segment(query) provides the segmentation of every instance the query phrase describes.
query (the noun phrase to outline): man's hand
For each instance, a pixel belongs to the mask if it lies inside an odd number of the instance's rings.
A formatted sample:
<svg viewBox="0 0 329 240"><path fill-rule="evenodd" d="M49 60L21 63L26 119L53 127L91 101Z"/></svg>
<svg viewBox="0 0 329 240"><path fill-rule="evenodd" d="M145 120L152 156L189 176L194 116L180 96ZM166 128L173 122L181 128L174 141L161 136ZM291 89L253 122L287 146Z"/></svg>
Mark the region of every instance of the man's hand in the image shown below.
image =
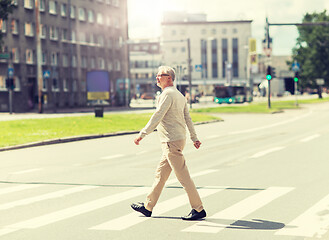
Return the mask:
<svg viewBox="0 0 329 240"><path fill-rule="evenodd" d="M194 142L194 145L196 149L200 149L199 148L201 144L202 143L198 140Z"/></svg>
<svg viewBox="0 0 329 240"><path fill-rule="evenodd" d="M136 139L135 137L134 143L137 145L139 145L139 142L143 139L141 137L137 137Z"/></svg>

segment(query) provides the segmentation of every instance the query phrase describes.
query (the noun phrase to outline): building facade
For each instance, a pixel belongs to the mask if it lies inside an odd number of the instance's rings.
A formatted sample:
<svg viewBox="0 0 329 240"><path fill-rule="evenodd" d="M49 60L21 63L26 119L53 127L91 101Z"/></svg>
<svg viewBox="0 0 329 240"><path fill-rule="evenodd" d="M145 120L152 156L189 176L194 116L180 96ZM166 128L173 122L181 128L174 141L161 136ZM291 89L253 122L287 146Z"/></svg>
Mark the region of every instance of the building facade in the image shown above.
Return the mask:
<svg viewBox="0 0 329 240"><path fill-rule="evenodd" d="M159 39L136 39L129 41L129 47L130 69L130 76L132 87L132 94L138 97L145 93L150 93L154 94L161 89L156 85L156 76L158 67L162 64L162 58Z"/></svg>
<svg viewBox="0 0 329 240"><path fill-rule="evenodd" d="M248 42L251 35L251 20L241 21L200 21L200 17L185 18L178 22L176 17L172 19L176 20L172 22L170 18L166 18L162 25L162 41L163 63L179 69L178 74L182 81L176 84L188 85L187 79L188 69L188 55L190 54L192 73L192 83L203 91L207 92L212 91L213 84L223 84L227 83L232 84L246 84L248 81L247 67L248 63ZM187 39L190 39L190 48L188 48Z"/></svg>
<svg viewBox="0 0 329 240"><path fill-rule="evenodd" d="M127 0L39 0L41 49L42 53L41 57L43 80L42 89L44 109L52 109L70 107L79 107L87 105L86 76L88 71L97 70L109 71L110 79L110 96L115 94L116 88L116 83L118 79L128 78L129 68L128 64L129 60L127 43L128 35L127 10ZM9 65L14 71L15 87L13 97L13 112L23 112L35 110L38 102L37 60L36 10L34 0L14 0L16 8L6 21L1 21L1 29L4 36L4 47L3 52L8 52L11 58L0 60L0 111L8 111L9 107L8 94L5 84Z"/></svg>

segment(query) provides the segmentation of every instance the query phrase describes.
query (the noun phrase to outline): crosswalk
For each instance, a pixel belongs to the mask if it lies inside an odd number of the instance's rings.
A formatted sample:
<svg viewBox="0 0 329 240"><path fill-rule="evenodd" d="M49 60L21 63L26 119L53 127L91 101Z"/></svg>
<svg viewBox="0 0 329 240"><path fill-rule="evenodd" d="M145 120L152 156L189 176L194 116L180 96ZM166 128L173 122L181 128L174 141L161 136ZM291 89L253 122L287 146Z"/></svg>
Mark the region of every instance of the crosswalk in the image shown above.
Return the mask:
<svg viewBox="0 0 329 240"><path fill-rule="evenodd" d="M102 214L103 209L117 208L122 202L143 199L150 189L149 187L135 187L118 189L110 194L101 195L85 200L80 196L89 196L96 191L102 191L103 187L89 185L73 186L61 185L51 188L50 192L44 191L50 187L45 184L4 184L0 185L0 195L9 197L7 201L0 201L0 212L2 219L0 226L0 238L19 231L30 230L36 231L44 227L64 221L70 221L74 217L80 217L84 221L84 214L93 213ZM274 186L261 189L255 189L232 200L230 204L222 208L218 208L221 202L227 200L228 193L233 186L204 186L198 189L203 200L208 203L207 207L208 217L202 221L190 222L179 221L177 225L181 227L178 231L182 234L198 233L207 235L220 234L225 230L238 228L237 225L248 222L257 225L267 223L262 217L255 218L259 212L269 209L279 201L284 202L283 197L287 201L296 189L292 187L282 187ZM283 236L294 236L323 238L329 232L329 194L323 198L315 201L311 207L305 209L294 216L289 216L289 220L283 218L281 222L274 223L267 228L274 230L272 235ZM189 209L187 196L185 192L176 190L174 195L159 202L154 210L151 218L147 218L131 210L129 206L124 207L120 216L103 215L94 223L84 227L83 231L98 231L111 232L126 231L152 221L159 221L156 216L161 216L182 208ZM23 216L7 224L4 218L17 209L28 208L33 205L34 210L41 203L46 204L51 201L63 199L75 198L71 206L61 206L49 208L48 212L35 210L33 216ZM195 177L203 176L215 172L215 170L206 170L191 175ZM174 184L178 181L173 178L166 184ZM216 204L212 205L213 199L216 199ZM212 201L207 202L210 197ZM283 211L285 206L281 206Z"/></svg>

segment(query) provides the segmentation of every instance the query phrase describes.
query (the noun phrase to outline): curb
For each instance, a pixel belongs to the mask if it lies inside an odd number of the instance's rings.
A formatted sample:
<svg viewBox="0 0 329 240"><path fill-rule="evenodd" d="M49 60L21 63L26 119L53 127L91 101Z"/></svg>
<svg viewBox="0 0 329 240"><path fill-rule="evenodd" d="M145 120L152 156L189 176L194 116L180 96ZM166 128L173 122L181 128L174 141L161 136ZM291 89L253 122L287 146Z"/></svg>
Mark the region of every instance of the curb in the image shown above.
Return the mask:
<svg viewBox="0 0 329 240"><path fill-rule="evenodd" d="M67 137L63 138L46 140L38 142L34 142L25 144L12 146L1 148L0 147L0 152L6 151L15 150L33 147L50 145L78 141L94 139L100 138L111 137L127 135L136 134L140 132L138 131L125 131L123 132L110 133L100 134L88 135L71 137ZM193 124L195 125L199 125L211 123L220 122L224 120L210 120L212 121L197 122Z"/></svg>

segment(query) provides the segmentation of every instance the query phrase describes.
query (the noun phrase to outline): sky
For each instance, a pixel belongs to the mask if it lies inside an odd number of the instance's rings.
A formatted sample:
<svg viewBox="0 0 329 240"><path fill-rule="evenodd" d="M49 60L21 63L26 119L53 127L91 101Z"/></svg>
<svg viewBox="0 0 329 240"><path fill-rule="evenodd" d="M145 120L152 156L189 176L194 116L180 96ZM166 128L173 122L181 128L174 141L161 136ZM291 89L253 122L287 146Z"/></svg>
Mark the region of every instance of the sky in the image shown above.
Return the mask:
<svg viewBox="0 0 329 240"><path fill-rule="evenodd" d="M132 39L156 38L160 36L163 12L168 11L185 11L189 13L206 13L208 21L250 20L253 20L252 25L252 37L257 38L257 51L262 54L262 46L261 44L264 37L265 18L268 17L270 23L300 23L306 13L321 12L325 10L329 13L329 0L128 0L128 13L129 37ZM292 48L295 46L298 33L296 26L272 26L270 29L270 35L273 39L273 47L272 51L273 55L290 55Z"/></svg>

